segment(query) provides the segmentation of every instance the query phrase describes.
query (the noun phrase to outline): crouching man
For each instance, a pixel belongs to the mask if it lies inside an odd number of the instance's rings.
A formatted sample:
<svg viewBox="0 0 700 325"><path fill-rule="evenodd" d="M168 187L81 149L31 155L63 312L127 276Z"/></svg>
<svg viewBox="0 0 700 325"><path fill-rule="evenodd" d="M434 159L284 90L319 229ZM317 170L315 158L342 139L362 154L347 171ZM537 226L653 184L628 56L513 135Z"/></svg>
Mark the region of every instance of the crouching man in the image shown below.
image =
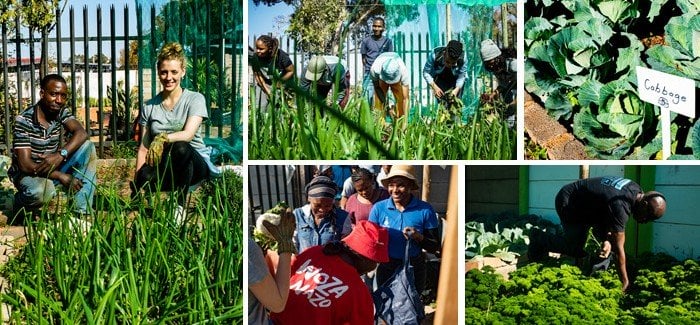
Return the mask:
<svg viewBox="0 0 700 325"><path fill-rule="evenodd" d="M15 211L22 209L35 210L52 199L56 192L55 186L60 185L73 196L72 210L80 214L88 214L91 207L95 188L96 154L94 146L88 139L87 132L66 107L68 96L67 84L64 78L56 74L49 74L41 80L40 100L16 117L13 132L12 166L8 172L17 190L14 201ZM61 136L64 129L70 137L61 147Z"/></svg>

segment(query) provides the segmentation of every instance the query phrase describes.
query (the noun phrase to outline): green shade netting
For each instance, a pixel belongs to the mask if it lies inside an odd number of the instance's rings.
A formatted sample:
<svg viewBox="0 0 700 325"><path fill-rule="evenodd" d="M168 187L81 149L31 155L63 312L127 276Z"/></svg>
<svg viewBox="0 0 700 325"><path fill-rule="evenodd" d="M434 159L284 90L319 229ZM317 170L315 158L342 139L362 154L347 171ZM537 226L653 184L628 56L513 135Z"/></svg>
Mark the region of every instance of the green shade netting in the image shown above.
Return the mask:
<svg viewBox="0 0 700 325"><path fill-rule="evenodd" d="M411 1L389 0L384 2L386 11L387 23L387 35L393 39L395 51L401 54L414 77L413 90L425 90L429 87L422 78L422 69L428 55L425 48L433 49L434 47L446 45L449 39L457 39L464 44L467 74L462 97L464 108L462 112L463 122L467 120L479 107L479 96L485 91L487 84L483 77L489 73L484 71L479 49L482 40L492 38L494 24L499 24L500 20L494 20L494 13L500 12L502 3L511 1L494 0L430 1L426 5L424 1ZM434 116L437 112L437 106L432 98L417 100L422 105L414 108L409 112L409 121L421 116ZM423 39L427 36L428 42L419 49L415 41L410 40L411 35L417 35ZM447 23L446 19L447 3L451 3L449 7L451 20ZM448 24L451 36L448 38L446 34Z"/></svg>
<svg viewBox="0 0 700 325"><path fill-rule="evenodd" d="M517 1L511 0L426 0L428 1L420 0L386 0L383 2L385 6L402 5L423 5L446 4L471 5L482 5L491 6L500 5L504 3L514 3Z"/></svg>

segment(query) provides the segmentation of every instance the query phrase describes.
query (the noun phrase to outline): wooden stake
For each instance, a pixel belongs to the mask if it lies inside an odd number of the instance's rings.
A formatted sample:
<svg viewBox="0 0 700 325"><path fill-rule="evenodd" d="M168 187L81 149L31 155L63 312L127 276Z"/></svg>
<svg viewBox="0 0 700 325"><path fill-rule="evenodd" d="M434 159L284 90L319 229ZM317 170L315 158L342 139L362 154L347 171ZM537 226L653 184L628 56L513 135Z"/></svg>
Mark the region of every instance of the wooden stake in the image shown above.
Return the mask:
<svg viewBox="0 0 700 325"><path fill-rule="evenodd" d="M461 323L457 320L458 314L458 280L457 276L458 264L458 215L458 168L455 166L451 166L451 173L446 221L445 238L442 249L440 273L437 296L437 307L433 324L456 324Z"/></svg>

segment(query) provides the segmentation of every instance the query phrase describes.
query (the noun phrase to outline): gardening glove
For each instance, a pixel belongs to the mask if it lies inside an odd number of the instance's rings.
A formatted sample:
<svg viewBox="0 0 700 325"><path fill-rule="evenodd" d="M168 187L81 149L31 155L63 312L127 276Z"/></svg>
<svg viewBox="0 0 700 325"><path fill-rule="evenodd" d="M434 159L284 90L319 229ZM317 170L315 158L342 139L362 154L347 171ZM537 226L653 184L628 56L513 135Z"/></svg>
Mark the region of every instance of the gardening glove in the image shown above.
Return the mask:
<svg viewBox="0 0 700 325"><path fill-rule="evenodd" d="M286 211L281 214L279 224L275 225L267 220L263 220L263 224L278 243L278 253L288 253L295 254L297 253L296 248L292 240L294 232L296 228L295 219L291 208L287 208Z"/></svg>
<svg viewBox="0 0 700 325"><path fill-rule="evenodd" d="M168 142L167 133L159 133L151 143L148 150L146 158L148 165L153 166L158 165L162 157L163 150L164 148L164 144Z"/></svg>

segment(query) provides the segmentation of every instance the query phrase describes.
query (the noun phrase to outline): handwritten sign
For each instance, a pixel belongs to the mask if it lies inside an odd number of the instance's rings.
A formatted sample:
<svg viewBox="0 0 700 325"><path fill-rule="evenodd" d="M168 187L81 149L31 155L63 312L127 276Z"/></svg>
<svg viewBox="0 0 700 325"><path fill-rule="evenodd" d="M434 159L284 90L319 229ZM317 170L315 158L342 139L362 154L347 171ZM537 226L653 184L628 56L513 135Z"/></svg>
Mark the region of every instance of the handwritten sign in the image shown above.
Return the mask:
<svg viewBox="0 0 700 325"><path fill-rule="evenodd" d="M693 79L684 78L638 66L636 67L638 86L638 90L641 100L645 101L665 109L693 118L695 117L695 107L696 103L695 92L695 83Z"/></svg>

